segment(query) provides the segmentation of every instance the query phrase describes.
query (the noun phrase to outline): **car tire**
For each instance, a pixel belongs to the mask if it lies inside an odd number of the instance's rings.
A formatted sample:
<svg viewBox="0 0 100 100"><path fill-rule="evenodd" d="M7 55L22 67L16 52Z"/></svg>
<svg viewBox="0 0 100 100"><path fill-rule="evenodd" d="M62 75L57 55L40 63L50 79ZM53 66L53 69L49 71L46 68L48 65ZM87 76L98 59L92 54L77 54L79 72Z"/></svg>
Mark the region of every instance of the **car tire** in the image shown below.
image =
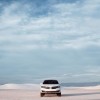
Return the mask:
<svg viewBox="0 0 100 100"><path fill-rule="evenodd" d="M57 93L57 96L61 97L61 93Z"/></svg>
<svg viewBox="0 0 100 100"><path fill-rule="evenodd" d="M42 98L45 94L46 93L40 93L40 95Z"/></svg>

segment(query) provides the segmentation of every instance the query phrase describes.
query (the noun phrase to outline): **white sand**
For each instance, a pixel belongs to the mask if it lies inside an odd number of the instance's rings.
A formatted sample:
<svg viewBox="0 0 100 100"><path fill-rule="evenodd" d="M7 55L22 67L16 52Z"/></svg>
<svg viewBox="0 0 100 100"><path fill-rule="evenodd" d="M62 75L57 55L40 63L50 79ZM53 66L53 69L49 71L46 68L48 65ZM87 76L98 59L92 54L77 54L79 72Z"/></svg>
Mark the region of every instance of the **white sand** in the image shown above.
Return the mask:
<svg viewBox="0 0 100 100"><path fill-rule="evenodd" d="M26 84L22 85L11 84L8 84L0 86L0 100L100 100L100 86L92 87L76 88L62 88L62 96L60 97L55 96L57 95L51 95L49 94L44 96L46 97L40 97L39 89L39 85Z"/></svg>

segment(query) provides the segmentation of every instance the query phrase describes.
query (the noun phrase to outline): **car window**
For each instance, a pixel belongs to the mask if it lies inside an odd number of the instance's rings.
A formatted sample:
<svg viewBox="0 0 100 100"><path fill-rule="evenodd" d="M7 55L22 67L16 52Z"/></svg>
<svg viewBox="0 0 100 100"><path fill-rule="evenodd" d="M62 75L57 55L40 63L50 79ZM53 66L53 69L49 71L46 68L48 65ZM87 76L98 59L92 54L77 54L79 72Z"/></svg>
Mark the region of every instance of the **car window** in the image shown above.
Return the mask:
<svg viewBox="0 0 100 100"><path fill-rule="evenodd" d="M57 80L46 80L42 83L45 84L59 84Z"/></svg>

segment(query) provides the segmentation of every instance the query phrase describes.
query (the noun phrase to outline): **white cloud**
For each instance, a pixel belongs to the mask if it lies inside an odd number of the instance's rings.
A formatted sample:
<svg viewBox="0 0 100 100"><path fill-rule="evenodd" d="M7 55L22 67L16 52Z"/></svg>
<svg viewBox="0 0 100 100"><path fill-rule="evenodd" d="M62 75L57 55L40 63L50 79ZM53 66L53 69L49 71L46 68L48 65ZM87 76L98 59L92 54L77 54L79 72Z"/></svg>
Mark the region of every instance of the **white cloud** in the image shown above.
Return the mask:
<svg viewBox="0 0 100 100"><path fill-rule="evenodd" d="M100 8L99 4L100 6L100 0L85 0L84 5L82 8L83 14L88 15L94 14L97 13L99 7L99 10Z"/></svg>
<svg viewBox="0 0 100 100"><path fill-rule="evenodd" d="M12 48L15 46L11 44L19 44L19 42L21 46L24 47L25 43L29 43L30 47L29 45L30 48L37 47L49 47L49 45L51 45L50 48L64 49L69 48L76 49L89 47L87 46L92 45L100 46L100 42L98 36L99 38L100 27L99 29L100 23L100 19L95 17L93 13L97 14L98 12L99 6L98 6L100 2L97 0L89 1L91 0L85 0L82 5L80 2L72 3L73 4L67 3L63 3L52 5L51 8L54 11L49 13L48 12L48 16L41 16L36 18L36 15L32 16L29 15L29 11L32 9L30 5L29 4L25 4L23 8L20 11L21 5L21 4L17 2L15 2L5 7L0 17L0 42L2 42L2 43L7 41L11 43L12 42L9 47ZM78 38L69 39L64 37L70 37L68 36L72 37L76 37ZM33 44L33 45L30 44L34 43ZM50 42L51 44L48 43Z"/></svg>
<svg viewBox="0 0 100 100"><path fill-rule="evenodd" d="M20 41L24 42L27 41L25 42L32 41L30 42L35 41L45 40L49 37L48 36L44 34L45 35L41 34L28 34L30 35L26 34L15 35L17 34L13 35L15 34L10 35L12 34L9 35L9 34L5 35L1 35L0 37L0 40L4 41L15 42L22 42Z"/></svg>
<svg viewBox="0 0 100 100"><path fill-rule="evenodd" d="M84 74L76 74L72 76L75 77L79 77L90 76L94 76L96 74L90 73L86 73Z"/></svg>
<svg viewBox="0 0 100 100"><path fill-rule="evenodd" d="M98 75L99 74L100 76L100 70L99 66L96 66L96 68L93 68L89 67L86 72L89 73L95 74Z"/></svg>

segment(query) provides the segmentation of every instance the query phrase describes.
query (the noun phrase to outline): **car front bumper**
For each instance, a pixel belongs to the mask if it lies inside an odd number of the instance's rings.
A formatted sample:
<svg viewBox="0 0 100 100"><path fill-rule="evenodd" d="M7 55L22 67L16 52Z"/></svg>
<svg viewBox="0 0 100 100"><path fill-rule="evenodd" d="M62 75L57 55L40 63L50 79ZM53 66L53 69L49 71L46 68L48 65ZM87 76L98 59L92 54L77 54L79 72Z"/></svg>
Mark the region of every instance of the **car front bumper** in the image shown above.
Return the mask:
<svg viewBox="0 0 100 100"><path fill-rule="evenodd" d="M41 89L41 93L61 93L61 90L60 89L54 90L47 90L43 89L42 91Z"/></svg>

